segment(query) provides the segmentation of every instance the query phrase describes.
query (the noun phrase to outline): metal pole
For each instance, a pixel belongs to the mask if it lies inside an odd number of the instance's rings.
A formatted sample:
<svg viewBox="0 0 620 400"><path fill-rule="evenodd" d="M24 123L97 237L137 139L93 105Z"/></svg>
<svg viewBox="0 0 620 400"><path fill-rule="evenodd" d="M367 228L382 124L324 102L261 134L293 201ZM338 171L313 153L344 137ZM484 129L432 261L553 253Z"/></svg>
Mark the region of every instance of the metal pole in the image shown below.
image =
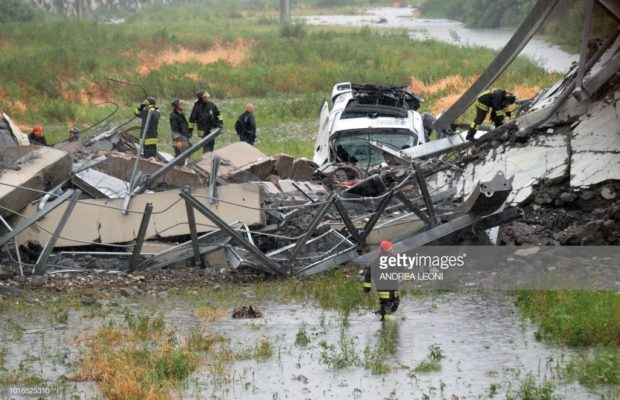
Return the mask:
<svg viewBox="0 0 620 400"><path fill-rule="evenodd" d="M208 218L216 225L230 236L239 244L260 260L263 264L262 266L272 273L278 275L285 276L278 265L270 259L255 246L250 243L232 228L216 214L199 201L185 189L180 192L180 196L191 203L191 205Z"/></svg>
<svg viewBox="0 0 620 400"><path fill-rule="evenodd" d="M365 245L365 240L360 236L358 228L353 223L340 198L341 197L335 197L334 204L344 223L347 229L355 241L359 245Z"/></svg>
<svg viewBox="0 0 620 400"><path fill-rule="evenodd" d="M592 14L593 12L594 0L588 0L586 6L583 29L581 43L580 55L579 64L577 72L577 78L576 82L575 95L579 98L583 91L583 80L585 72L586 63L587 43L590 34Z"/></svg>
<svg viewBox="0 0 620 400"><path fill-rule="evenodd" d="M146 203L144 213L143 215L136 240L136 244L134 247L132 255L130 260L129 271L127 272L133 272L138 264L140 257L141 252L146 235L153 209L152 203Z"/></svg>
<svg viewBox="0 0 620 400"><path fill-rule="evenodd" d="M65 226L82 193L81 189L76 189L73 193L65 210L56 228L37 261L34 273L37 274L43 274L47 266L47 261L51 253L55 246L56 242Z"/></svg>
<svg viewBox="0 0 620 400"><path fill-rule="evenodd" d="M200 268L205 268L203 260L200 253L200 247L199 245L196 224L194 209L191 203L185 198L185 203L186 207L188 223L189 226L194 258L194 266L200 266Z"/></svg>
<svg viewBox="0 0 620 400"><path fill-rule="evenodd" d="M213 131L213 132L199 140L198 142L191 147L180 154L168 163L158 170L152 174L147 176L143 186L147 187L152 184L155 180L164 175L171 169L175 166L183 161L192 155L193 153L202 148L203 144L204 144L213 140L218 136L222 134L223 132L220 127Z"/></svg>
<svg viewBox="0 0 620 400"><path fill-rule="evenodd" d="M437 225L437 218L432 201L426 182L422 174L421 168L416 163L412 163L415 172L415 176L417 181L426 206L430 221L431 228L432 227Z"/></svg>
<svg viewBox="0 0 620 400"><path fill-rule="evenodd" d="M10 232L1 238L0 239L0 247L21 233L40 219L56 208L72 195L73 191L69 190L50 203L45 209L38 211L30 218L19 225Z"/></svg>
<svg viewBox="0 0 620 400"><path fill-rule="evenodd" d="M412 202L400 191L397 191L395 194L396 198L402 203L419 218L427 225L432 226L430 219Z"/></svg>
<svg viewBox="0 0 620 400"><path fill-rule="evenodd" d="M287 261L290 271L292 271L292 267L294 262L298 256L301 249L306 243L311 236L315 231L318 225L331 206L334 202L337 196L335 191L332 191L326 202L316 215L307 230L303 237L298 240L295 246L292 250L289 258Z"/></svg>
<svg viewBox="0 0 620 400"><path fill-rule="evenodd" d="M17 259L20 272L20 276L22 277L24 276L19 247L17 239L15 238L14 242L16 254ZM11 227L1 215L0 217L0 221L6 226L10 233L12 231Z"/></svg>
<svg viewBox="0 0 620 400"><path fill-rule="evenodd" d="M209 203L212 204L217 201L217 191L216 187L217 179L220 163L220 159L217 155L213 154L212 157L212 162L211 171L209 177L208 187Z"/></svg>
<svg viewBox="0 0 620 400"><path fill-rule="evenodd" d="M297 183L293 181L292 184L298 191L312 203L315 203L315 200L313 199L306 193L301 188Z"/></svg>
<svg viewBox="0 0 620 400"><path fill-rule="evenodd" d="M126 215L131 198L135 189L138 185L135 181L137 171L144 144L147 131L149 127L152 111L153 110L149 109L147 115L146 121L144 127L140 140L140 142L130 180L130 187L128 193L125 198L123 205L122 213Z"/></svg>
<svg viewBox="0 0 620 400"><path fill-rule="evenodd" d="M361 236L365 242L370 232L374 227L378 221L380 217L391 200L394 194L394 189L391 189L382 199L371 217L364 227L361 233Z"/></svg>

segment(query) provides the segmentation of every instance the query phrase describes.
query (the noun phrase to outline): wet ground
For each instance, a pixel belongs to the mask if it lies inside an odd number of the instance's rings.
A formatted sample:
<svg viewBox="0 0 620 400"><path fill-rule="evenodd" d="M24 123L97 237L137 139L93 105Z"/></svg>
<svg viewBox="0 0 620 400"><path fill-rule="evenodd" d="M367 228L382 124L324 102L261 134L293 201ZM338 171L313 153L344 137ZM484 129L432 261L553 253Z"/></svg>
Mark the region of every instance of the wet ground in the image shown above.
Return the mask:
<svg viewBox="0 0 620 400"><path fill-rule="evenodd" d="M2 373L41 378L46 382L35 384L52 388L56 393L45 398L96 398L101 395L95 384L61 380L65 376L72 376L76 371L81 338L111 320L122 321L126 313L163 313L164 318L180 337L198 329L221 334L229 339L233 351L252 346L263 339L271 343L272 355L263 361L251 358L245 361L236 361L222 374L212 374L206 366L191 374L178 398L207 399L434 399L506 398L507 393L515 393L529 373L537 382L550 381L556 387L555 393L566 399L617 398L618 391L597 393L575 383L566 382L558 372L570 358L572 350L537 342L534 338L536 327L522 318L513 305L514 297L502 295L452 294L405 297L398 312L383 324L370 312L356 310L346 320L337 312L299 304L258 304L265 318L236 320L229 317L212 322L196 316L195 311L204 301L172 296L162 298L151 296L109 301L101 308L92 309L85 307L67 312L36 309L3 311L0 333L4 366ZM374 360L383 338L391 341L392 350ZM431 353L444 355L431 363L435 366L427 370L419 365L432 359ZM0 399L33 397L10 396L6 389L0 392ZM305 347L296 338L302 332L309 340ZM380 367L380 374L373 374L373 367ZM247 299L251 303L254 295L248 294Z"/></svg>
<svg viewBox="0 0 620 400"><path fill-rule="evenodd" d="M434 39L457 45L474 46L481 46L500 50L510 39L514 31L510 29L466 29L463 23L451 20L418 18L413 17L415 9L409 8L370 8L364 14L354 15L324 15L303 17L309 24L318 25L342 25L356 27L366 26L392 28L403 28L408 30L412 38L417 40ZM572 63L578 60L578 55L570 54L553 45L542 40L534 39L529 42L522 52L549 72L567 72Z"/></svg>

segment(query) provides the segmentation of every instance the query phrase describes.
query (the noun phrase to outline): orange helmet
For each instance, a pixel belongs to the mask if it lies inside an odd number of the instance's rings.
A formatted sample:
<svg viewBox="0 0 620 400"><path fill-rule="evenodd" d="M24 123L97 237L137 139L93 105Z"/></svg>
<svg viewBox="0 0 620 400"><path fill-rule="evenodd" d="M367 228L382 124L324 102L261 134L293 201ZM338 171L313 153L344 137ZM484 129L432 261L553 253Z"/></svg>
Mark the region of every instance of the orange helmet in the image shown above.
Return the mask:
<svg viewBox="0 0 620 400"><path fill-rule="evenodd" d="M41 125L35 125L33 129L33 134L34 132L35 136L42 136L43 134L43 129Z"/></svg>
<svg viewBox="0 0 620 400"><path fill-rule="evenodd" d="M380 245L381 250L385 251L386 252L392 252L393 250L393 243L389 241L385 240L385 241L380 242L379 247Z"/></svg>

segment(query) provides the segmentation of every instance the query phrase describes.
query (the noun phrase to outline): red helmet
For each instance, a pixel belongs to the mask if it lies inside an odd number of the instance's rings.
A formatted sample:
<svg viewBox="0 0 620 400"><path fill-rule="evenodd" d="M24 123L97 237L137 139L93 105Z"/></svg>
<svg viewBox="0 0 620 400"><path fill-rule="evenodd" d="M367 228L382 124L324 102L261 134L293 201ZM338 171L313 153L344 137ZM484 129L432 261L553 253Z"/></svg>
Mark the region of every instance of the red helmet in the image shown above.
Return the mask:
<svg viewBox="0 0 620 400"><path fill-rule="evenodd" d="M392 252L393 250L393 243L389 241L385 240L381 242L380 243L379 245L381 249L382 250L386 252Z"/></svg>
<svg viewBox="0 0 620 400"><path fill-rule="evenodd" d="M41 125L35 125L33 129L33 133L38 136L41 136L43 133L43 129Z"/></svg>

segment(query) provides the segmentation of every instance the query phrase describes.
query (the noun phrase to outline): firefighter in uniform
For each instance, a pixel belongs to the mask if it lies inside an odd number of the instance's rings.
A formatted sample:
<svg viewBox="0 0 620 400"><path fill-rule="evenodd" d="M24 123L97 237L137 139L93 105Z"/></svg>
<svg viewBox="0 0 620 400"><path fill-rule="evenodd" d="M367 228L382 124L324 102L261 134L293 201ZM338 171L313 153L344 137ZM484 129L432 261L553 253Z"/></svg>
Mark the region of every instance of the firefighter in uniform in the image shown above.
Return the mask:
<svg viewBox="0 0 620 400"><path fill-rule="evenodd" d="M28 136L30 143L30 144L42 146L48 146L48 144L45 137L44 136L43 129L41 125L35 125L32 131Z"/></svg>
<svg viewBox="0 0 620 400"><path fill-rule="evenodd" d="M189 125L183 111L185 103L184 101L178 98L174 98L171 103L173 109L169 116L170 128L173 136L175 157L179 155L191 146L189 139L191 138L191 130L189 129Z"/></svg>
<svg viewBox="0 0 620 400"><path fill-rule="evenodd" d="M390 290L388 291L376 291L379 298L380 308L374 313L381 316L381 321L385 320L385 315L394 313L398 309L400 301L399 290ZM387 255L391 255L393 252L393 244L389 241L382 241L380 244L380 256ZM364 282L363 286L364 292L369 293L372 287L370 268L367 268L365 272Z"/></svg>
<svg viewBox="0 0 620 400"><path fill-rule="evenodd" d="M148 97L141 105L137 107L134 113L137 116L141 118L141 135L144 131L150 110L151 114L148 127L146 129L146 133L143 151L143 155L145 158L154 157L157 155L158 131L158 126L160 115L158 107L156 105L156 101L154 97Z"/></svg>
<svg viewBox="0 0 620 400"><path fill-rule="evenodd" d="M199 132L202 132L202 137L206 136L215 128L223 128L223 122L220 117L220 113L217 107L213 102L209 101L209 94L206 90L202 89L196 93L198 100L195 102L189 118L189 123L190 133L197 126ZM203 145L203 152L213 151L215 141L213 140Z"/></svg>
<svg viewBox="0 0 620 400"><path fill-rule="evenodd" d="M510 106L516 102L516 98L515 95L503 89L490 89L481 93L475 104L477 114L468 131L466 138L468 140L473 140L477 130L479 129L486 116L490 112L490 118L493 122L496 128L504 124L504 118L511 116Z"/></svg>

